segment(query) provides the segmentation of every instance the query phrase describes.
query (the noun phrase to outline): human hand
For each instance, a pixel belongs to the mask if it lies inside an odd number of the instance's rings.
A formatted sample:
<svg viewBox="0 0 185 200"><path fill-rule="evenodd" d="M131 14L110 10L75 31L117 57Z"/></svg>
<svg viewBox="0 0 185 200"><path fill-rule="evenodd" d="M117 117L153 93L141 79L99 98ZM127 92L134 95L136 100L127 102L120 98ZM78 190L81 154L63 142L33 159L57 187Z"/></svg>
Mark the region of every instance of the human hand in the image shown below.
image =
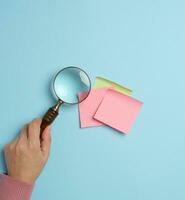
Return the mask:
<svg viewBox="0 0 185 200"><path fill-rule="evenodd" d="M39 175L47 161L49 154L51 141L50 132L50 126L48 127L43 131L41 141L40 138L40 127L42 120L40 119L35 119L29 124L25 125L20 134L15 140L5 146L5 158L7 166L8 171L8 175L16 179L17 180L27 183L33 183Z"/></svg>

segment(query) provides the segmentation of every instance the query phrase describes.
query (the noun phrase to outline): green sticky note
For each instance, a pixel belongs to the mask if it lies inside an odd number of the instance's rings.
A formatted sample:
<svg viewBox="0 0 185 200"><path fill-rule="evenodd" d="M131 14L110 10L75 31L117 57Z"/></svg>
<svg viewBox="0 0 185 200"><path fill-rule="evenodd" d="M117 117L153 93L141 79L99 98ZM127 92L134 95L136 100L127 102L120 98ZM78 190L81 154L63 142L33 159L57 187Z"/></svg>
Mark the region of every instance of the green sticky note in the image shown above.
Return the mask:
<svg viewBox="0 0 185 200"><path fill-rule="evenodd" d="M109 87L113 87L113 89L121 93L131 96L132 92L132 90L126 87L112 81L101 77L96 77L96 80L94 85L93 88L98 88Z"/></svg>

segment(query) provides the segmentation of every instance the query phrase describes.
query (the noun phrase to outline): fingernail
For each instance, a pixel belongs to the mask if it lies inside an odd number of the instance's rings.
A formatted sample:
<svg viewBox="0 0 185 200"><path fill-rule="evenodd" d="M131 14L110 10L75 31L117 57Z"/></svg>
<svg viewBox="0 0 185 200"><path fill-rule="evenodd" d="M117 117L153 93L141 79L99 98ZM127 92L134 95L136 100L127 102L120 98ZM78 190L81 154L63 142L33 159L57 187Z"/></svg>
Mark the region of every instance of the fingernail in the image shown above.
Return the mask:
<svg viewBox="0 0 185 200"><path fill-rule="evenodd" d="M49 131L51 131L51 125L49 125L48 128Z"/></svg>

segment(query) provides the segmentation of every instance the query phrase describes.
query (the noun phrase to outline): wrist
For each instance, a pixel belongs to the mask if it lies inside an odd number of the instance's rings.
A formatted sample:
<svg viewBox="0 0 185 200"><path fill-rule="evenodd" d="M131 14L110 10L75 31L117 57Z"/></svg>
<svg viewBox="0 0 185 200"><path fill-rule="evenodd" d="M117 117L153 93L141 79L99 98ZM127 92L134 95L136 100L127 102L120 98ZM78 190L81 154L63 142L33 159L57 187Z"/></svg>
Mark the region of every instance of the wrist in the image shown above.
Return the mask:
<svg viewBox="0 0 185 200"><path fill-rule="evenodd" d="M23 184L33 185L35 183L35 179L32 178L24 175L23 176L21 175L16 175L9 173L8 172L7 176L12 179Z"/></svg>

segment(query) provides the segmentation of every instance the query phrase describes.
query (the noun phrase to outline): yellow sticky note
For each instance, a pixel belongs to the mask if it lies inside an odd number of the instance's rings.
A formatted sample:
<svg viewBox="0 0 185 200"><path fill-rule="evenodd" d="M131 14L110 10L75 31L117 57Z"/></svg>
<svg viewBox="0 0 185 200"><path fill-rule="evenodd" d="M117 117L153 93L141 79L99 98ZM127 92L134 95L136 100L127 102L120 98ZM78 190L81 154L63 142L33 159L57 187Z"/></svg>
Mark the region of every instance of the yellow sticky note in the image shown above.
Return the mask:
<svg viewBox="0 0 185 200"><path fill-rule="evenodd" d="M96 77L96 80L94 85L93 88L98 88L109 87L113 87L113 89L121 93L131 96L132 92L132 90L126 87L112 81L101 77Z"/></svg>

